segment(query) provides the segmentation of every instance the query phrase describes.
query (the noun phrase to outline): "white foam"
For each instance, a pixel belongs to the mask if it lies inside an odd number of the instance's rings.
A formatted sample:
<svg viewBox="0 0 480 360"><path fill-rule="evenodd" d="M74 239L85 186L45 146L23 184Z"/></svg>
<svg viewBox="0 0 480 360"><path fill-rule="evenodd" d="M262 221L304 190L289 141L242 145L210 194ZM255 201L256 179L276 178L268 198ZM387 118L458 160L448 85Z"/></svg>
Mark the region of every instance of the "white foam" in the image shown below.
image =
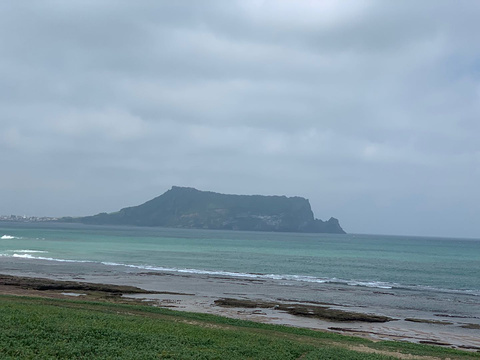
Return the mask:
<svg viewBox="0 0 480 360"><path fill-rule="evenodd" d="M109 266L126 266L128 265L112 262L101 262L101 264Z"/></svg>
<svg viewBox="0 0 480 360"><path fill-rule="evenodd" d="M347 285L354 286L359 286L375 288L386 289L391 289L395 286L393 284L385 283L386 282L372 281L349 281L348 280Z"/></svg>
<svg viewBox="0 0 480 360"><path fill-rule="evenodd" d="M10 235L6 235L6 234L2 236L1 235L0 239L4 240L19 239L19 237L12 236Z"/></svg>
<svg viewBox="0 0 480 360"><path fill-rule="evenodd" d="M19 254L15 253L11 256L17 258L23 258L32 259L37 258L29 254Z"/></svg>
<svg viewBox="0 0 480 360"><path fill-rule="evenodd" d="M12 252L21 253L48 253L48 251L36 250L31 250L28 249L24 250L12 250Z"/></svg>
<svg viewBox="0 0 480 360"><path fill-rule="evenodd" d="M385 289L402 289L419 290L439 292L468 294L469 295L480 296L480 290L466 290L440 289L432 287L416 285L408 286L400 284L377 281L369 281L347 280L335 278L320 278L312 276L300 275L278 274L260 274L209 270L186 268L163 267L147 265L137 265L112 262L99 262L88 260L78 260L62 259L31 255L32 253L43 252L38 250L15 250L15 254L0 253L0 256L7 257L42 260L69 263L97 263L109 266L119 266L151 271L168 272L192 274L218 276L265 280L275 280L295 282L305 282L323 284L337 284L351 286ZM288 285L288 283L282 283Z"/></svg>
<svg viewBox="0 0 480 360"><path fill-rule="evenodd" d="M92 263L92 261L86 260L79 260L61 259L45 257L37 256L33 256L29 254L20 254L14 253L11 257L17 258L32 259L43 260L60 262L77 263Z"/></svg>
<svg viewBox="0 0 480 360"><path fill-rule="evenodd" d="M323 284L324 283L335 283L344 285L370 287L374 288L389 289L393 288L396 284L374 281L351 281L334 278L319 278L311 276L280 274L257 274L222 271L205 270L186 268L182 269L178 268L172 268L143 265L136 265L106 262L101 263L105 265L118 266L123 266L145 270L182 273L205 275L220 276L266 280L281 280L306 282Z"/></svg>
<svg viewBox="0 0 480 360"><path fill-rule="evenodd" d="M480 290L466 289L451 289L437 288L429 286L420 285L417 285L408 287L407 288L415 290L422 290L448 293L453 294L465 294L477 296L480 296Z"/></svg>

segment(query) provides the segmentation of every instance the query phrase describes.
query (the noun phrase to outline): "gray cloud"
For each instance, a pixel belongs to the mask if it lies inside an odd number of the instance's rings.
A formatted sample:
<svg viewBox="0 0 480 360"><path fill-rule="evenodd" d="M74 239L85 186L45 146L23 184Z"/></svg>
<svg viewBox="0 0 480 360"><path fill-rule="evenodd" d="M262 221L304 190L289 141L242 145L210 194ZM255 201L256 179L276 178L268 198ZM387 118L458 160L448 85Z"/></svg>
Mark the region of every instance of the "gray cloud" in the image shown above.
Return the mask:
<svg viewBox="0 0 480 360"><path fill-rule="evenodd" d="M175 184L222 192L298 195L308 197L318 218L338 217L348 232L413 234L480 237L480 228L473 216L479 212L480 146L476 138L480 131L480 46L477 41L479 4L469 1L386 2L382 1L215 1L191 2L69 1L42 0L30 5L8 0L0 3L0 107L0 165L4 172L0 182L0 212L36 215L85 215L137 204L160 194Z"/></svg>

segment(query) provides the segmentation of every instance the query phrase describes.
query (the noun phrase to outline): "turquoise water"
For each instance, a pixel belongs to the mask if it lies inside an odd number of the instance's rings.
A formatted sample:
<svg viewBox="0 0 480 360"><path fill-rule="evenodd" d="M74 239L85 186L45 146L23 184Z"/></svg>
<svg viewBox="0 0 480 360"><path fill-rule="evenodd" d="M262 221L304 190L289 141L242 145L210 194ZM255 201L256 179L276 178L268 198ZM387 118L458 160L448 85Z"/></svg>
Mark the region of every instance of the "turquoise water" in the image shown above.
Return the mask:
<svg viewBox="0 0 480 360"><path fill-rule="evenodd" d="M441 292L455 292L480 296L480 240L369 235L350 235L275 233L126 227L106 227L60 224L38 224L0 223L0 256L21 259L40 259L56 262L92 262L107 265L125 265L131 268L189 273L218 274L235 277L283 279L287 281L331 283L374 288L400 288L404 289Z"/></svg>

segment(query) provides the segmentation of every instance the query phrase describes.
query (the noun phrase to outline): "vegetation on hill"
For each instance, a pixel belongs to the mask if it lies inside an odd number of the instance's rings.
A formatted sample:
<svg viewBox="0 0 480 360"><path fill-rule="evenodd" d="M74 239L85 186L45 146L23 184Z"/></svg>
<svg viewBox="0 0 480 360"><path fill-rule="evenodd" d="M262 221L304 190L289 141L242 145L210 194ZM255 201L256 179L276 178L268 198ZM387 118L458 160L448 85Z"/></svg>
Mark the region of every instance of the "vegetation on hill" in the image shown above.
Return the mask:
<svg viewBox="0 0 480 360"><path fill-rule="evenodd" d="M229 195L196 190L192 188L174 187L162 195L151 200L141 205L122 209L114 213L102 213L97 215L78 218L63 218L62 221L101 225L105 224L147 226L154 226L232 230L271 231L295 232L330 233L344 233L337 219L331 218L327 221L315 219L308 200L301 197L269 196L253 195Z"/></svg>

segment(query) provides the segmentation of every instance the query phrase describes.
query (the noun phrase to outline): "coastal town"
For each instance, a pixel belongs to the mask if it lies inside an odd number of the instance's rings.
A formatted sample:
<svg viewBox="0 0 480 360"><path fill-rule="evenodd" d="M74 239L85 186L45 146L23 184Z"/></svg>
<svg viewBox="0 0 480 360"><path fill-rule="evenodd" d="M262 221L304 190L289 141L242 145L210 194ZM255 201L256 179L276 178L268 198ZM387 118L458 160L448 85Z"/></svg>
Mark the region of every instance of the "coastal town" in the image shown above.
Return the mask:
<svg viewBox="0 0 480 360"><path fill-rule="evenodd" d="M52 217L46 217L28 216L22 215L24 216L14 215L0 215L0 221L15 222L43 222L54 221L58 220L58 218Z"/></svg>

